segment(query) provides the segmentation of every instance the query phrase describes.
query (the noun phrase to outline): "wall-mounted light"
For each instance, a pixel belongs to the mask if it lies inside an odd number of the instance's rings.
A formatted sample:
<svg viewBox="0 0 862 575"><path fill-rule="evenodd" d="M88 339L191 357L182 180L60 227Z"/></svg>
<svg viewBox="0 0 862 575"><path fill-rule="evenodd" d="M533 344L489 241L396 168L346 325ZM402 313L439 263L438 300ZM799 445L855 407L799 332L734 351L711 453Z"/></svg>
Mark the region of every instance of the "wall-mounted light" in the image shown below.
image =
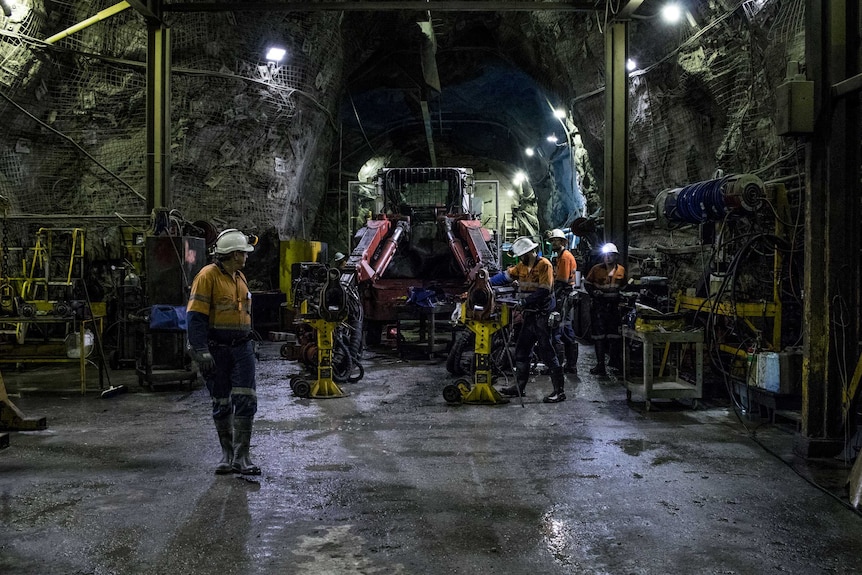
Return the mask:
<svg viewBox="0 0 862 575"><path fill-rule="evenodd" d="M269 62L279 62L283 59L286 54L286 50L284 48L276 47L270 47L267 52L265 58Z"/></svg>
<svg viewBox="0 0 862 575"><path fill-rule="evenodd" d="M678 23L682 17L682 8L677 4L672 2L662 6L661 13L662 18L666 23L673 24Z"/></svg>
<svg viewBox="0 0 862 575"><path fill-rule="evenodd" d="M519 185L523 183L527 178L525 173L522 171L518 171L514 176L512 181L514 185Z"/></svg>
<svg viewBox="0 0 862 575"><path fill-rule="evenodd" d="M552 135L547 136L546 140L551 143L557 143L558 139L555 134L550 134Z"/></svg>
<svg viewBox="0 0 862 575"><path fill-rule="evenodd" d="M630 58L626 60L626 69L630 72L631 72L637 69L637 65L636 61Z"/></svg>
<svg viewBox="0 0 862 575"><path fill-rule="evenodd" d="M566 111L558 108L554 110L554 117L559 120L565 119L567 115Z"/></svg>
<svg viewBox="0 0 862 575"><path fill-rule="evenodd" d="M534 148L533 148L530 147L526 148L524 152L526 156L530 157L534 156L535 152Z"/></svg>

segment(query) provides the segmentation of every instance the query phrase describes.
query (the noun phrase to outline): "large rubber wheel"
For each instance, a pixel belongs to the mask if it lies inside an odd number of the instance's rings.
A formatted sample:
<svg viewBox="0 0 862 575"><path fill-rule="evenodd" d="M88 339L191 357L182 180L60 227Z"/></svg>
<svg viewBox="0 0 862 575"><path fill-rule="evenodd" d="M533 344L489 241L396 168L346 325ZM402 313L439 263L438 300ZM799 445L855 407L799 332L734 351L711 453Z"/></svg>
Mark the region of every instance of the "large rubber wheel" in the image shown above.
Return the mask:
<svg viewBox="0 0 862 575"><path fill-rule="evenodd" d="M293 385L293 391L295 395L299 397L306 398L310 397L311 387L311 383L304 379L297 379Z"/></svg>
<svg viewBox="0 0 862 575"><path fill-rule="evenodd" d="M282 358L287 359L291 359L292 355L290 351L290 347L293 347L289 344L285 343L280 348L280 354Z"/></svg>
<svg viewBox="0 0 862 575"><path fill-rule="evenodd" d="M448 403L460 403L462 398L461 390L454 384L447 384L443 389L443 396L444 400Z"/></svg>
<svg viewBox="0 0 862 575"><path fill-rule="evenodd" d="M472 331L466 330L457 335L448 353L446 367L448 372L455 376L462 376L472 373L472 366L474 354L475 339L475 335Z"/></svg>

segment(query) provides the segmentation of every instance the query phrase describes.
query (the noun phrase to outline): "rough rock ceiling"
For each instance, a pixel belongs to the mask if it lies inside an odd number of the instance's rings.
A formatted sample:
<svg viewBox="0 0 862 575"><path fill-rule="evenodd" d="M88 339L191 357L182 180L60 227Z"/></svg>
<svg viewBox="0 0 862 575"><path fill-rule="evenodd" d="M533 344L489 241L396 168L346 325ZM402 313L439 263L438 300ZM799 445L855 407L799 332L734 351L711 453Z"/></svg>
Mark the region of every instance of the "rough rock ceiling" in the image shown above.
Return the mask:
<svg viewBox="0 0 862 575"><path fill-rule="evenodd" d="M429 73L427 38L421 33L420 26L406 15L393 14L375 21L386 41L347 79L340 115L343 127L344 170L355 171L371 155L397 151L420 166L441 158L462 156L483 157L508 164L518 165L525 149L555 131L564 140L561 123L552 116L552 108L562 104L559 97L551 94L508 56L507 51L518 50L516 46L500 47L495 36L499 21L497 16L431 15L436 45L433 60L436 74ZM439 89L429 84L439 77Z"/></svg>

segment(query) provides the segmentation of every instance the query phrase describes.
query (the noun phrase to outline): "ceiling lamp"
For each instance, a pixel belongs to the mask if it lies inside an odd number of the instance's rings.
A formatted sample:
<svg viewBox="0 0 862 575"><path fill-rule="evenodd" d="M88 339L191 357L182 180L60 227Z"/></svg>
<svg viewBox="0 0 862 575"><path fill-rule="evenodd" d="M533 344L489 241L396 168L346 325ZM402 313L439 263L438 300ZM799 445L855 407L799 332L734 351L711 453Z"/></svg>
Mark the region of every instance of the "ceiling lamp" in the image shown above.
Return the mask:
<svg viewBox="0 0 862 575"><path fill-rule="evenodd" d="M526 156L531 157L535 154L535 150L533 148L529 147L525 149L525 154Z"/></svg>
<svg viewBox="0 0 862 575"><path fill-rule="evenodd" d="M286 50L284 48L276 47L270 47L266 54L266 60L272 62L279 62L283 59L286 54Z"/></svg>
<svg viewBox="0 0 862 575"><path fill-rule="evenodd" d="M678 23L682 17L682 10L678 3L667 3L661 10L661 15L664 21L670 24Z"/></svg>

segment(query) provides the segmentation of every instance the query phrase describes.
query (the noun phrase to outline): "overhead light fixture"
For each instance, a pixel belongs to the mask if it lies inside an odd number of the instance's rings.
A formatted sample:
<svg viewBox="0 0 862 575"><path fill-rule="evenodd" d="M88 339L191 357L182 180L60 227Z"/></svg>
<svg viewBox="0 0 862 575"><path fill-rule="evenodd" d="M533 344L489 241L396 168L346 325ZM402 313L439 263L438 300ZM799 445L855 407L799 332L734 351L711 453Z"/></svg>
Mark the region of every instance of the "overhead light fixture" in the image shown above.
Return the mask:
<svg viewBox="0 0 862 575"><path fill-rule="evenodd" d="M507 196L510 197L514 197L515 195L515 194L514 190L510 189L509 188L506 192Z"/></svg>
<svg viewBox="0 0 862 575"><path fill-rule="evenodd" d="M554 110L554 117L559 120L566 118L567 114L565 110L559 108Z"/></svg>
<svg viewBox="0 0 862 575"><path fill-rule="evenodd" d="M626 61L626 68L629 72L633 71L637 69L637 65L636 61L630 58Z"/></svg>
<svg viewBox="0 0 862 575"><path fill-rule="evenodd" d="M671 2L662 7L661 12L662 19L667 23L672 24L678 23L682 17L682 10L679 4Z"/></svg>
<svg viewBox="0 0 862 575"><path fill-rule="evenodd" d="M513 180L512 180L515 185L519 185L524 182L527 178L526 179L526 174L522 171L518 171L514 176Z"/></svg>
<svg viewBox="0 0 862 575"><path fill-rule="evenodd" d="M555 143L559 140L558 139L555 134L554 134L547 136L546 140L551 143Z"/></svg>
<svg viewBox="0 0 862 575"><path fill-rule="evenodd" d="M270 47L266 54L266 60L272 62L279 62L283 59L286 54L286 50L284 48L276 47Z"/></svg>
<svg viewBox="0 0 862 575"><path fill-rule="evenodd" d="M526 156L530 157L534 156L535 152L535 151L533 148L529 147L527 148L526 148L524 152Z"/></svg>

